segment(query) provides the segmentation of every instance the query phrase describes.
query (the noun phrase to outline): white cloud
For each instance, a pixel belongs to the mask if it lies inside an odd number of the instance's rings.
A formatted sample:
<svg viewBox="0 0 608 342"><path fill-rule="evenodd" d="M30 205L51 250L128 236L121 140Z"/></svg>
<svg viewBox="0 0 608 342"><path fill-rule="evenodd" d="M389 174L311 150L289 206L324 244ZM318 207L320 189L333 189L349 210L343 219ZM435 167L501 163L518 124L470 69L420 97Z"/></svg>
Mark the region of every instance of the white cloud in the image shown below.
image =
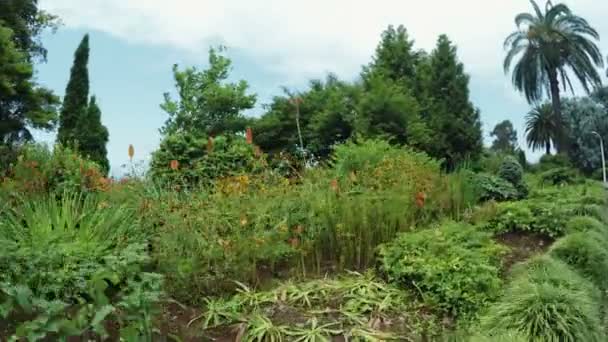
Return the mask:
<svg viewBox="0 0 608 342"><path fill-rule="evenodd" d="M379 39L379 35L388 24L405 24L420 48L431 49L438 35L445 32L459 45L461 57L470 72L499 73L503 54L501 42L513 29L514 14L531 9L527 0L467 0L457 1L435 0L416 1L412 0L319 0L297 1L273 0L90 0L40 0L41 6L62 17L68 27L73 27L100 30L133 42L166 45L198 54L202 53L211 45L221 42L230 47L238 49L258 61L261 66L285 76L300 78L320 75L328 71L334 71L340 75L351 76L369 59ZM571 0L570 4L576 11L587 18L595 25L600 25L608 14L608 2L593 0ZM608 24L603 24L599 31L608 35Z"/></svg>

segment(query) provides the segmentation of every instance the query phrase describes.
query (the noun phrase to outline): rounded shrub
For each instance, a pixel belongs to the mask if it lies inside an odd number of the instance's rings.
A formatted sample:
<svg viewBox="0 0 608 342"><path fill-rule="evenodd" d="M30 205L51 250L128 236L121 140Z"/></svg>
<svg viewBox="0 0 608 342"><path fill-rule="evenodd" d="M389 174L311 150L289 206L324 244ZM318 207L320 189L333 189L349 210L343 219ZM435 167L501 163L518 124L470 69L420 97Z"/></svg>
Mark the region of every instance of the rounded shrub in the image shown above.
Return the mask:
<svg viewBox="0 0 608 342"><path fill-rule="evenodd" d="M511 156L506 156L503 160L501 164L498 172L498 176L508 181L515 186L521 183L523 179L523 168L515 157Z"/></svg>
<svg viewBox="0 0 608 342"><path fill-rule="evenodd" d="M560 167L558 168L550 169L540 174L540 179L543 184L556 185L561 185L576 184L580 179L578 173L573 169L566 167Z"/></svg>
<svg viewBox="0 0 608 342"><path fill-rule="evenodd" d="M478 310L495 298L502 284L500 277L500 258L505 249L493 242L490 234L479 231L473 227L457 223L447 223L435 229L428 229L412 233L404 233L391 242L380 247L379 252L381 270L392 280L420 292L425 301L445 312L459 316L474 314Z"/></svg>
<svg viewBox="0 0 608 342"><path fill-rule="evenodd" d="M586 232L581 232L568 235L556 242L552 247L550 253L554 257L563 261L569 265L580 274L594 282L594 284L603 290L608 289L608 250L606 247L608 240L606 237L595 231L588 231Z"/></svg>
<svg viewBox="0 0 608 342"><path fill-rule="evenodd" d="M502 299L493 305L481 320L483 329L491 335L500 334L506 330L521 333L528 341L603 341L603 329L601 323L601 310L600 291L589 281L570 269L567 264L546 256L542 256L516 268L514 272L515 278L507 288Z"/></svg>

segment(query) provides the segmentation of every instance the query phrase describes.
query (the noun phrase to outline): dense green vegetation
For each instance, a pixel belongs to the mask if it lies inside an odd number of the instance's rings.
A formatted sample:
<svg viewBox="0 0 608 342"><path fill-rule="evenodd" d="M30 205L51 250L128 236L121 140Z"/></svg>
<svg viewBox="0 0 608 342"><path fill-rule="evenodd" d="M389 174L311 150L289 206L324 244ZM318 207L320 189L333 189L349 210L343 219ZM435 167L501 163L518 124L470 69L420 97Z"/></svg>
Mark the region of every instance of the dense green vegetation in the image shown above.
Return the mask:
<svg viewBox="0 0 608 342"><path fill-rule="evenodd" d="M4 149L0 177L0 340L204 341L209 340L318 342L323 341L605 341L608 337L608 248L608 191L595 178L600 162L590 130L606 137L607 90L597 89L590 97L561 100L554 90L557 73L567 79L566 66L591 87L598 84L594 70L596 31L564 5L548 3L544 12L533 2L535 13L518 15L515 22L526 27L509 38L508 61L524 53L514 68L514 83L531 100L540 100L547 85L553 102L530 111L526 129L528 145L547 152L538 163L529 164L508 119L495 126L491 148L483 148L479 112L469 100L468 78L453 43L443 34L432 52L417 50L403 25L386 29L371 61L353 83L329 75L325 81L312 81L307 92L277 96L261 118L248 118L243 113L257 102L246 81L228 81L231 62L223 48L210 49L207 69L173 67L178 98L165 94L162 106L169 118L161 129L162 141L145 173L137 173L133 145L128 148L132 171L120 180L105 178L108 168L105 147L109 137L94 96L90 97L87 67L89 39L86 35L78 48L59 117L55 96L33 83L32 60L45 55L38 35L56 19L38 10L36 0L0 2L0 63L0 101L11 113L0 112L0 148ZM53 147L27 142L30 128L50 127L59 118L59 144Z"/></svg>

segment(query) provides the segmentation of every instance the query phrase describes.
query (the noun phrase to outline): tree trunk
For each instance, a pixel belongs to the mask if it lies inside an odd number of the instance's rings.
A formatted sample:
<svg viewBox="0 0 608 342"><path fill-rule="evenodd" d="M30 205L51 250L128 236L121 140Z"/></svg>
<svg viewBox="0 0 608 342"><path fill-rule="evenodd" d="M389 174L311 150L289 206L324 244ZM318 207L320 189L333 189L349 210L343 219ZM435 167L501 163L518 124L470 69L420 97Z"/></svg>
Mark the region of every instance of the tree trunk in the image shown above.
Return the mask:
<svg viewBox="0 0 608 342"><path fill-rule="evenodd" d="M546 155L550 155L551 153L551 143L549 142L544 143L547 145L545 145L546 151Z"/></svg>
<svg viewBox="0 0 608 342"><path fill-rule="evenodd" d="M557 70L553 69L554 70L548 70L552 103L553 111L556 119L555 122L555 128L556 130L554 139L554 145L556 149L558 154L565 152L565 146L563 133L562 114L561 102L559 84Z"/></svg>

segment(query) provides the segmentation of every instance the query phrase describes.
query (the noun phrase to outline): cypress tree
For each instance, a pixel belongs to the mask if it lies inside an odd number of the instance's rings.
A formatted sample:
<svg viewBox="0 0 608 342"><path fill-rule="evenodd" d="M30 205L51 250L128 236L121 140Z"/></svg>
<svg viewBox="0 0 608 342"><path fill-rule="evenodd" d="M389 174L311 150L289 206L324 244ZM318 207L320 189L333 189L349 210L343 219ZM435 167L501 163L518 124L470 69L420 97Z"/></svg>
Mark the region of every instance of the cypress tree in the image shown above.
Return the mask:
<svg viewBox="0 0 608 342"><path fill-rule="evenodd" d="M59 143L68 146L72 145L76 141L77 135L77 126L80 118L86 116L89 98L89 77L88 73L89 47L89 35L86 34L75 52L74 61L66 91L61 112L57 139Z"/></svg>
<svg viewBox="0 0 608 342"><path fill-rule="evenodd" d="M430 74L423 78L426 84L426 93L433 97L430 99L428 124L434 134L434 144L430 154L437 158L444 158L446 168L452 168L467 159L475 159L480 155L482 148L482 138L480 116L479 110L472 104L469 98L469 76L465 73L463 64L458 60L457 49L446 35L440 35L437 45L430 57L430 66L427 70Z"/></svg>
<svg viewBox="0 0 608 342"><path fill-rule="evenodd" d="M96 100L96 96L92 96L89 104L84 116L80 117L77 124L76 137L78 144L79 153L100 165L103 171L107 173L109 170L109 162L107 158L107 152L106 145L109 139L109 133L106 127L101 124L101 112Z"/></svg>

